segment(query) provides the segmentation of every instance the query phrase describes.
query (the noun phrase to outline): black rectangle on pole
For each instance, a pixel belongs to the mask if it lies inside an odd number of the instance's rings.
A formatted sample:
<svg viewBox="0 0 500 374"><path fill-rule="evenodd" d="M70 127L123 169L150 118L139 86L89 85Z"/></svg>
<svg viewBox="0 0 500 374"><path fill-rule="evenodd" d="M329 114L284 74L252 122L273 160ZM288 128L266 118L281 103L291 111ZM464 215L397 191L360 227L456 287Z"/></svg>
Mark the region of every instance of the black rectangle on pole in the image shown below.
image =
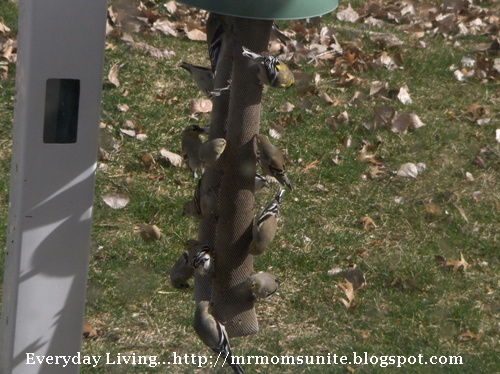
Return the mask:
<svg viewBox="0 0 500 374"><path fill-rule="evenodd" d="M76 143L78 130L78 117L80 94L80 80L76 79L48 79L46 83L45 108L43 139L44 143L57 143L61 144Z"/></svg>

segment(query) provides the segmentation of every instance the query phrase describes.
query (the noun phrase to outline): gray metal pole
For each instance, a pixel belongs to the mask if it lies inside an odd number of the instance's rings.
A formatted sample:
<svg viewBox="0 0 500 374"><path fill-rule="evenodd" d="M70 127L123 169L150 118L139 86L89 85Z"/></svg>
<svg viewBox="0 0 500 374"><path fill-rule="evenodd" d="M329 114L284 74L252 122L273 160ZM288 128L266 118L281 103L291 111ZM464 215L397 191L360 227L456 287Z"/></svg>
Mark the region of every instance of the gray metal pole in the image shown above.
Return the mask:
<svg viewBox="0 0 500 374"><path fill-rule="evenodd" d="M78 373L79 365L74 360L66 366L45 360L38 362L41 356L76 356L81 350L82 331L88 263L100 109L107 0L19 0L19 21L18 52L9 213L0 333L0 373Z"/></svg>

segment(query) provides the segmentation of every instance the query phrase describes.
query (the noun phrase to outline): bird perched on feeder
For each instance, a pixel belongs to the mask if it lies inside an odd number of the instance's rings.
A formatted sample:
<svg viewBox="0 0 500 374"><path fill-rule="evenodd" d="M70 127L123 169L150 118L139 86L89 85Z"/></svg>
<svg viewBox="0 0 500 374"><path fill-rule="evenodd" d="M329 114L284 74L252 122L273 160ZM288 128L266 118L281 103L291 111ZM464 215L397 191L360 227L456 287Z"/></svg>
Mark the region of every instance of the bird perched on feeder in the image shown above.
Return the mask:
<svg viewBox="0 0 500 374"><path fill-rule="evenodd" d="M189 72L200 91L204 93L210 97L212 92L214 91L214 73L211 68L193 65L186 62L182 62L180 66L181 67Z"/></svg>
<svg viewBox="0 0 500 374"><path fill-rule="evenodd" d="M278 192L274 199L261 213L256 219L254 223L252 233L253 233L253 237L249 247L249 253L253 255L259 255L264 252L272 241L276 233L279 214L279 204L283 195L285 190L280 187Z"/></svg>
<svg viewBox="0 0 500 374"><path fill-rule="evenodd" d="M208 48L208 52L211 65L211 69L215 77L216 74L219 57L221 51L224 46L225 27L224 20L224 16L220 14L214 13L210 13L207 22L206 28L207 34Z"/></svg>
<svg viewBox="0 0 500 374"><path fill-rule="evenodd" d="M204 129L197 125L188 125L183 131L181 137L181 145L183 158L186 164L193 174L194 178L198 177L196 169L200 169L203 173L202 167L202 163L199 156L199 151L203 143L202 138L201 140L200 135L205 133Z"/></svg>
<svg viewBox="0 0 500 374"><path fill-rule="evenodd" d="M212 272L214 262L213 260L212 251L209 246L199 241L195 240L189 240L187 243L188 247L189 257L190 258L192 267L202 276L208 275Z"/></svg>
<svg viewBox="0 0 500 374"><path fill-rule="evenodd" d="M224 361L230 365L235 373L244 373L243 368L238 364L232 362L232 354L226 330L224 326L211 315L209 310L210 306L209 301L205 300L198 303L195 310L194 323L194 330L203 342L205 344L217 354L223 357Z"/></svg>
<svg viewBox="0 0 500 374"><path fill-rule="evenodd" d="M243 46L243 56L249 58L259 65L259 76L260 84L267 85L277 88L288 88L294 84L294 77L292 72L286 64L278 59L266 53L260 54L254 52Z"/></svg>
<svg viewBox="0 0 500 374"><path fill-rule="evenodd" d="M202 190L202 184L203 178L200 178L195 189L194 195L192 199L185 203L183 209L183 215L191 216L195 218L200 219L214 212L216 207L217 202L217 198L215 192L211 188Z"/></svg>
<svg viewBox="0 0 500 374"><path fill-rule="evenodd" d="M194 271L193 267L189 263L189 255L187 251L185 251L174 264L171 268L170 272L170 276L171 284L176 288L180 289L184 289L189 287L188 280L194 275Z"/></svg>
<svg viewBox="0 0 500 374"><path fill-rule="evenodd" d="M253 274L245 281L237 287L236 291L239 296L246 299L251 300L256 300L268 298L278 290L280 283L278 278L272 274L264 272L261 272Z"/></svg>
<svg viewBox="0 0 500 374"><path fill-rule="evenodd" d="M292 191L293 189L291 183L285 173L285 164L282 152L270 142L267 136L260 134L256 134L257 144L257 156L259 164L264 174L272 176L277 179L280 184L285 185Z"/></svg>
<svg viewBox="0 0 500 374"><path fill-rule="evenodd" d="M201 202L201 186L202 178L200 178L195 189L193 199L185 203L183 209L183 215L188 215L198 219L201 219L203 215L202 213Z"/></svg>
<svg viewBox="0 0 500 374"><path fill-rule="evenodd" d="M204 142L199 148L198 155L199 159L203 162L208 166L213 166L218 159L219 159L221 155L224 151L227 143L224 138L217 138L212 140Z"/></svg>

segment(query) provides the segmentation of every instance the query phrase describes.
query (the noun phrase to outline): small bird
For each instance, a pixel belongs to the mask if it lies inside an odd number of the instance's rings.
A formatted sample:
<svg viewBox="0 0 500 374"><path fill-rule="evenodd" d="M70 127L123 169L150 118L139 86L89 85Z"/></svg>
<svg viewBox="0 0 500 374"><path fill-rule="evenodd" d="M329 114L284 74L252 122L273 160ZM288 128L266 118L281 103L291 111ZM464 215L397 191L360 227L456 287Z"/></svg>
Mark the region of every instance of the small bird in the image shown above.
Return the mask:
<svg viewBox="0 0 500 374"><path fill-rule="evenodd" d="M211 92L214 91L214 73L211 68L193 65L186 62L182 62L180 66L189 72L200 91L207 95L207 96L211 97Z"/></svg>
<svg viewBox="0 0 500 374"><path fill-rule="evenodd" d="M254 299L264 299L269 297L277 291L280 285L279 279L272 274L264 272L260 272L254 274L249 277L247 281L249 285Z"/></svg>
<svg viewBox="0 0 500 374"><path fill-rule="evenodd" d="M199 179L194 194L193 199L186 202L183 207L183 215L187 215L199 219L206 217L210 214L215 214L217 205L217 197L215 193L211 188L202 191L202 183L203 177Z"/></svg>
<svg viewBox="0 0 500 374"><path fill-rule="evenodd" d="M213 268L214 261L213 260L212 251L209 246L199 241L195 240L189 240L187 244L188 246L189 257L191 260L191 265L199 274L203 276L208 275L212 272Z"/></svg>
<svg viewBox="0 0 500 374"><path fill-rule="evenodd" d="M201 169L203 173L202 163L199 157L199 151L203 143L202 139L200 137L201 134L205 134L205 130L197 125L188 125L183 131L181 137L181 143L182 153L184 161L193 174L194 178L198 178L197 169Z"/></svg>
<svg viewBox="0 0 500 374"><path fill-rule="evenodd" d="M243 46L243 56L249 58L259 65L259 76L260 84L267 85L277 88L290 88L294 83L294 77L292 72L286 64L278 59L266 53L260 54L254 52Z"/></svg>
<svg viewBox="0 0 500 374"><path fill-rule="evenodd" d="M188 281L194 274L194 269L190 266L189 261L189 255L187 251L185 251L174 264L171 268L170 273L170 277L171 283L175 288L180 289L184 289L189 287Z"/></svg>
<svg viewBox="0 0 500 374"><path fill-rule="evenodd" d="M269 181L264 177L258 173L256 173L255 178L255 182L254 193L258 192L259 191L263 188L269 188Z"/></svg>
<svg viewBox="0 0 500 374"><path fill-rule="evenodd" d="M279 204L283 195L285 190L280 187L278 192L274 199L261 213L256 219L254 223L252 233L253 233L253 237L249 247L249 253L253 255L259 255L263 253L272 241L276 233L279 214Z"/></svg>
<svg viewBox="0 0 500 374"><path fill-rule="evenodd" d="M207 29L208 51L209 57L211 64L211 69L215 76L216 75L217 67L219 56L223 46L225 29L224 28L224 16L216 13L210 13L207 22L206 31Z"/></svg>
<svg viewBox="0 0 500 374"><path fill-rule="evenodd" d="M209 301L205 300L198 303L195 310L194 323L194 330L203 342L205 344L217 354L233 368L234 373L244 373L243 369L238 363L233 363L232 354L227 334L225 327L210 314L209 308L210 306Z"/></svg>
<svg viewBox="0 0 500 374"><path fill-rule="evenodd" d="M258 161L264 174L272 176L277 179L280 184L285 185L292 191L293 189L291 183L285 173L285 164L282 152L270 142L267 136L260 134L256 134L257 142L257 147L258 151L257 153Z"/></svg>
<svg viewBox="0 0 500 374"><path fill-rule="evenodd" d="M224 138L217 138L212 140L204 142L200 147L198 151L198 158L208 166L213 166L218 159L219 159L221 155L224 151L227 143Z"/></svg>
<svg viewBox="0 0 500 374"><path fill-rule="evenodd" d="M201 219L203 217L201 212L201 208L199 205L199 201L198 203L195 199L191 199L184 204L183 209L183 215L185 215L193 217L197 219Z"/></svg>

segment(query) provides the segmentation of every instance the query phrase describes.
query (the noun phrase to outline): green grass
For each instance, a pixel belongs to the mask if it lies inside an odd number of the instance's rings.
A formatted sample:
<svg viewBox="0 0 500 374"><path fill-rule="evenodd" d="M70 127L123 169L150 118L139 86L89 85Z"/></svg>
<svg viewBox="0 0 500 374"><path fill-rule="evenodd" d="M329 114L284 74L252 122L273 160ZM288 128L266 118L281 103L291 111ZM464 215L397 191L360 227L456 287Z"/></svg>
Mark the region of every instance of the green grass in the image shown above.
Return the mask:
<svg viewBox="0 0 500 374"><path fill-rule="evenodd" d="M428 48L422 49L400 28L390 24L374 31L394 34L405 43L397 50L403 57L403 70L372 69L348 71L363 81L358 85L340 88L330 72L330 64L315 69L308 63L293 66L295 71L317 72L321 78L316 90L338 100L335 106L326 105L318 96L306 95L314 104L311 112L300 109L303 97L291 89L284 92L271 90L264 96L261 129L266 134L271 123L286 123L283 137L272 142L289 153L288 174L296 190L284 196L280 229L269 251L254 259L255 269L275 273L282 282L279 294L256 305L261 330L258 334L231 340L235 355L349 355L353 354L423 356L462 355L465 365L406 365L403 372L444 372L455 373L498 372L499 264L500 203L499 186L500 147L495 140L495 130L500 127L500 86L498 80L457 82L448 67L459 64L463 56L475 57L474 45L490 41L488 36L469 36L460 40L460 48L439 35L423 37ZM184 248L184 241L197 235L197 222L182 215L182 204L191 198L194 184L187 170L160 163L159 152L162 147L180 154L180 132L189 122L189 99L202 97L179 63L184 60L200 65L207 64L206 47L203 43L142 32L133 34L134 39L161 48L167 46L176 52L175 58L159 60L127 47L121 40L107 38L115 48L106 51L104 77L115 63L121 64L118 89L104 85L101 120L111 127L110 134L120 144L118 149L108 148L109 158L99 163L108 169L98 171L86 311L86 318L100 333L96 340L84 340L82 354L129 353L158 355L168 361L173 353L210 355L192 330L193 292L175 290L169 283L169 268ZM0 220L6 228L15 66L9 65L9 80L0 83L0 166L5 177L0 179ZM393 106L398 112L416 113L426 126L404 135L395 134L385 127L367 130L364 124L373 122L373 108L385 104ZM338 298L345 297L336 285L343 279L326 274L335 265L344 269L355 264L364 272L367 283L364 289L356 291L356 307L348 311ZM361 24L344 24L329 14L320 24L333 27L341 44L356 34L360 34L361 48L368 57L381 50L371 40L370 30ZM346 364L331 367L272 365L246 365L248 373L348 372ZM405 106L398 101L368 95L372 80L388 81L390 89L407 85L414 103ZM357 161L357 153L364 141L380 143L375 157L390 171L378 177L369 177L370 164ZM131 199L125 210L111 210L99 197L108 192L125 192ZM144 243L135 229L142 223L156 224L164 232L159 242ZM466 273L440 269L434 256L460 260L461 251L470 265ZM398 178L394 172L405 162L426 163L426 170L415 179ZM492 121L479 127L465 112L471 104L483 105ZM143 143L119 133L125 120L130 120L149 137ZM0 4L3 21L16 33L16 7L5 2ZM144 367L117 366L94 369L84 366L81 372L146 372ZM351 365L357 373L393 372L395 366ZM347 110L349 121L334 131L324 120ZM150 151L158 162L154 170L146 172L140 157ZM368 214L378 227L365 231L359 220ZM276 109L287 100L296 106L291 114L279 113ZM275 191L259 193L256 204L265 206ZM438 216L426 213L425 203L433 203L442 211ZM349 103L357 90L367 97L356 106ZM180 365L167 372L191 373L194 366ZM460 335L470 329L479 338L461 342ZM486 162L486 169L479 168L473 161L478 154ZM130 109L122 114L117 105L126 103ZM474 183L467 182L465 172L473 173ZM159 373L166 372L162 366L146 370ZM200 115L200 124L209 123L208 115ZM365 3L358 0L351 5L357 9ZM340 163L332 162L338 149ZM5 242L5 230L0 230L0 240ZM481 191L479 200L472 194Z"/></svg>

